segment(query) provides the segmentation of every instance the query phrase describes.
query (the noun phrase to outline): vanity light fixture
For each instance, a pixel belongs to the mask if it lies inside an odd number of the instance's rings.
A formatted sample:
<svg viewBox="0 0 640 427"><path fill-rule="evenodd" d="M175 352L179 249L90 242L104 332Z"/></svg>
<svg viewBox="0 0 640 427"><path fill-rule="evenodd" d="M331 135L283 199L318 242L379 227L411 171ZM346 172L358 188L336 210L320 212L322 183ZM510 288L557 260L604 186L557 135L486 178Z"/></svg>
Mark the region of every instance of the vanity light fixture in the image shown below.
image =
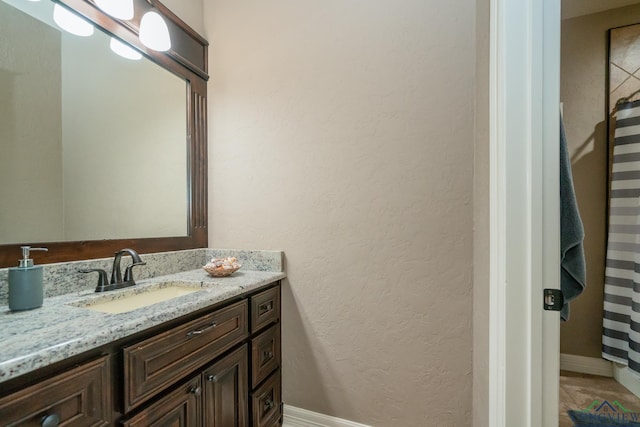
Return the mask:
<svg viewBox="0 0 640 427"><path fill-rule="evenodd" d="M123 20L131 20L134 16L134 9L133 0L95 0L96 5L105 12L115 18Z"/></svg>
<svg viewBox="0 0 640 427"><path fill-rule="evenodd" d="M142 58L141 53L137 51L128 45L113 37L111 37L110 43L110 47L113 52L124 58L132 60L138 60Z"/></svg>
<svg viewBox="0 0 640 427"><path fill-rule="evenodd" d="M140 23L139 38L143 45L151 49L158 51L168 51L171 47L171 42L168 27L161 15L154 11L149 11L143 15Z"/></svg>
<svg viewBox="0 0 640 427"><path fill-rule="evenodd" d="M91 36L94 32L94 27L89 23L74 13L56 3L54 6L53 17L55 23L64 30L75 35L84 37Z"/></svg>

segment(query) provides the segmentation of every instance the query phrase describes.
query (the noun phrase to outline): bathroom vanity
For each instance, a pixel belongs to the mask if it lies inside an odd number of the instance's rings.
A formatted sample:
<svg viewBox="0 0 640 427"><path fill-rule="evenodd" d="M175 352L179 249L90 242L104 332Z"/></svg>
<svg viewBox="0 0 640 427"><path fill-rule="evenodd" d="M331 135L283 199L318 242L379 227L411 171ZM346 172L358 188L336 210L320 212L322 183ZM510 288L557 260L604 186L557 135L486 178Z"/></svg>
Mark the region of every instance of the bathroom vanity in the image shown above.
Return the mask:
<svg viewBox="0 0 640 427"><path fill-rule="evenodd" d="M16 85L16 102L10 106L21 114L4 114L5 120L27 116L26 122L2 122L16 132L0 146L19 148L20 153L47 153L49 145L71 156L49 155L47 167L26 158L3 183L18 195L33 195L31 202L4 203L19 206L6 219L0 242L0 426L110 426L271 427L281 424L280 280L284 278L280 253L275 256L277 268L267 268L252 259L229 278L211 278L200 268L213 254L208 248L207 202L207 42L159 1L133 0L135 14L131 19L111 17L92 0L59 0L33 3L17 1L0 3L4 44L27 47L11 50L10 62L30 71L28 84ZM7 268L16 265L20 245L49 247L36 261L44 266L44 304L36 310L11 313L5 305ZM94 294L95 284L77 270L108 269L106 258L122 248L135 248L149 265L135 269L143 280L131 288ZM138 38L143 16L153 11L166 21L172 46L164 53L149 48ZM62 7L100 30L84 44L50 23L51 12ZM110 39L124 43L145 58L134 66L104 50ZM131 294L141 294L142 306L118 312L99 311L106 299L132 299ZM151 305L152 290L187 287L190 291ZM20 73L5 72L5 87L14 88L13 76ZM170 261L173 251L189 252L183 259ZM29 182L28 189L42 188L44 195L18 187ZM107 177L99 177L98 170L108 171ZM96 160L109 167L95 168ZM45 101L44 92L55 96ZM47 196L61 194L64 200ZM45 113L44 104L54 107ZM61 135L78 137L69 141ZM62 103L62 98L79 102ZM70 186L80 186L75 194Z"/></svg>
<svg viewBox="0 0 640 427"><path fill-rule="evenodd" d="M110 314L92 309L92 300L99 301L106 296L88 292L74 293L46 299L42 309L25 312L3 312L0 323L3 346L0 352L0 418L2 425L19 426L199 426L241 426L270 427L282 425L280 317L280 282L285 273L265 271L237 271L232 277L212 278L199 269L147 280L128 291L138 293L164 286L196 287L198 291L124 313Z"/></svg>

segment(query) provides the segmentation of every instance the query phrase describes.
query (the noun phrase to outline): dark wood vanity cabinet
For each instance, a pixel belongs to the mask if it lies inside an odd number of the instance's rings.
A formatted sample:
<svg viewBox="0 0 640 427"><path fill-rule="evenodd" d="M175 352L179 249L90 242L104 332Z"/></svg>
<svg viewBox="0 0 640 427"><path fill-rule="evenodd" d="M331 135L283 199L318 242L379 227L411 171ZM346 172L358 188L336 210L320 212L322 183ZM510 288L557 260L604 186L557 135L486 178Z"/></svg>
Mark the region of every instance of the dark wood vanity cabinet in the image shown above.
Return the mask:
<svg viewBox="0 0 640 427"><path fill-rule="evenodd" d="M247 397L247 346L243 345L203 371L177 387L159 400L147 406L131 418L122 422L122 427L236 427L247 426L248 408L246 401Z"/></svg>
<svg viewBox="0 0 640 427"><path fill-rule="evenodd" d="M123 427L237 427L247 426L247 352L245 344L188 381L181 384L162 398L146 407L130 419L122 422Z"/></svg>
<svg viewBox="0 0 640 427"><path fill-rule="evenodd" d="M123 348L123 411L127 413L119 425L126 427L270 427L281 425L282 417L280 366L281 362L280 337L280 286L275 286L249 295L242 299Z"/></svg>
<svg viewBox="0 0 640 427"><path fill-rule="evenodd" d="M111 413L111 398L110 366L108 357L102 357L71 368L64 372L8 395L0 399L0 422L2 426L21 427L43 426L47 427L62 426L94 427L111 425L110 421Z"/></svg>
<svg viewBox="0 0 640 427"><path fill-rule="evenodd" d="M281 360L280 327L280 285L248 295L246 299L241 300L123 348L124 411L128 414L120 424L124 427L271 427L281 425L282 419L280 364Z"/></svg>
<svg viewBox="0 0 640 427"><path fill-rule="evenodd" d="M123 350L124 356L124 393L125 413L129 411L194 370L246 339L248 335L247 316L247 302L244 300L226 307L127 347Z"/></svg>
<svg viewBox="0 0 640 427"><path fill-rule="evenodd" d="M251 316L251 385L250 399L251 427L274 427L282 424L281 376L280 368L281 364L280 299L280 287L275 287L250 296Z"/></svg>
<svg viewBox="0 0 640 427"><path fill-rule="evenodd" d="M165 326L161 325L90 352L90 356L78 356L13 380L5 389L0 384L0 425L16 427L39 426L92 427L106 426L137 427L274 427L282 424L281 380L280 287L278 283L235 298L209 310L205 309Z"/></svg>

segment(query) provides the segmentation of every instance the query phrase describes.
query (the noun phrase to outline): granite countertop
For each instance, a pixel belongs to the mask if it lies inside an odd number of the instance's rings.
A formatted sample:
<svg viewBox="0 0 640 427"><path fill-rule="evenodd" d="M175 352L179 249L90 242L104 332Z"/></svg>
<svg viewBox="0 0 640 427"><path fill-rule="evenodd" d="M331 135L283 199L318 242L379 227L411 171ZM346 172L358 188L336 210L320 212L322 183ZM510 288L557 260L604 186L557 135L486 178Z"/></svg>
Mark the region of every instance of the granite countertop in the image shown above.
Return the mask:
<svg viewBox="0 0 640 427"><path fill-rule="evenodd" d="M284 278L284 272L240 270L228 277L218 278L211 277L201 269L139 280L135 287L95 294L93 289L45 298L42 308L21 312L11 312L6 305L0 308L0 383L147 329ZM199 291L124 313L108 314L73 305L92 299L101 299L128 293L138 293L146 289L172 285L198 287Z"/></svg>

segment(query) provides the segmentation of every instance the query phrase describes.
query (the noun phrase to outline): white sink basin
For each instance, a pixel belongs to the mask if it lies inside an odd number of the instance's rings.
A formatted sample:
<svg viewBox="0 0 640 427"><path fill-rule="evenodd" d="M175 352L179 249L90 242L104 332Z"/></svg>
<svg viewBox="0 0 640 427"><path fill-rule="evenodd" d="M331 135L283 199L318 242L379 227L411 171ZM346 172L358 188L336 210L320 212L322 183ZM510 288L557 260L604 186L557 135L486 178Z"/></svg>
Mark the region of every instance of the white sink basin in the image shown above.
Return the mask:
<svg viewBox="0 0 640 427"><path fill-rule="evenodd" d="M84 300L73 305L91 310L113 314L122 313L131 311L175 298L203 290L199 288L176 286L166 286L168 287L155 288L136 293L132 293L125 295L114 295L110 299L108 294L101 298L96 298L89 300Z"/></svg>

